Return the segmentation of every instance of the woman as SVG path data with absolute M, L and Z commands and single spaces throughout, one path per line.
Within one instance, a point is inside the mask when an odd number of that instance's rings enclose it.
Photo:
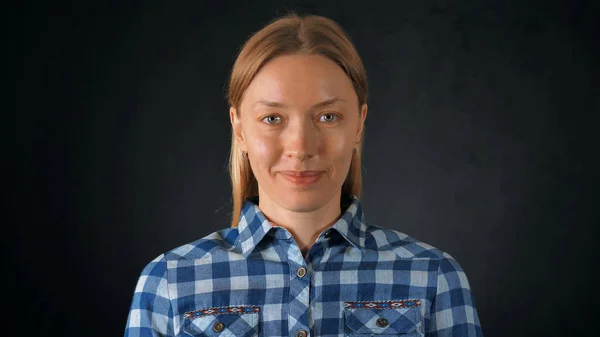
M 449 255 L 399 232 L 365 223 L 359 197 L 361 190 L 361 145 L 367 109 L 367 79 L 362 62 L 349 39 L 337 24 L 323 17 L 289 15 L 272 22 L 247 41 L 234 64 L 229 85 L 230 118 L 232 126 L 230 167 L 233 190 L 233 211 L 232 228 L 224 229 L 159 256 L 144 268 L 136 288 L 125 332 L 125 336 L 342 336 L 346 335 L 481 336 L 479 321 L 466 276 L 457 262 Z

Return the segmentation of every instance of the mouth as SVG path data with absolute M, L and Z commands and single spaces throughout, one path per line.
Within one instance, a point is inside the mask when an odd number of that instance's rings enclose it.
M 280 171 L 280 174 L 287 180 L 291 182 L 296 185 L 307 186 L 316 183 L 323 175 L 326 171 Z

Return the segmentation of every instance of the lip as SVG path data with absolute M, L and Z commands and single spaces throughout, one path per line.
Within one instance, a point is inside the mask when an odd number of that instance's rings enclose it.
M 316 183 L 323 175 L 326 171 L 280 171 L 280 174 L 287 180 L 297 185 L 303 186 L 307 186 Z

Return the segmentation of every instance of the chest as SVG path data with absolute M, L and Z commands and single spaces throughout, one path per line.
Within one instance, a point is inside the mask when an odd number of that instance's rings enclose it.
M 393 256 L 376 256 L 362 256 L 358 259 L 346 256 L 332 256 L 315 264 L 303 260 L 255 259 L 228 260 L 221 262 L 196 261 L 187 266 L 178 266 L 170 275 L 169 289 L 172 297 L 177 336 L 294 336 L 298 337 L 315 336 L 422 336 L 437 283 L 436 275 L 437 265 L 434 260 L 403 260 Z

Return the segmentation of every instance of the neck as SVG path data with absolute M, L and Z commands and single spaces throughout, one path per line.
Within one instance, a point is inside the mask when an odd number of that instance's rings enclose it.
M 340 205 L 341 191 L 340 194 L 332 199 L 326 204 L 312 210 L 300 212 L 288 209 L 276 203 L 264 194 L 259 194 L 259 207 L 267 219 L 275 225 L 283 227 L 290 232 L 299 246 L 304 257 L 321 232 L 333 225 L 341 216 L 341 209 Z

